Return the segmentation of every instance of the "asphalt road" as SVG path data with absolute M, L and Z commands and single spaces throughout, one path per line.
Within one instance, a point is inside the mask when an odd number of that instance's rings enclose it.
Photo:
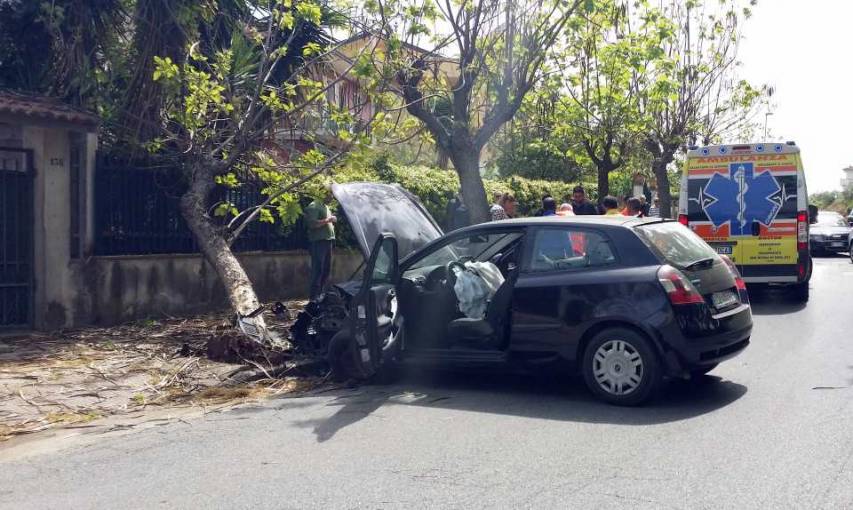
M 853 508 L 853 265 L 844 257 L 817 259 L 809 306 L 796 305 L 774 291 L 754 296 L 755 332 L 751 348 L 701 381 L 672 383 L 654 405 L 633 409 L 611 407 L 594 401 L 577 382 L 546 382 L 534 378 L 435 374 L 411 376 L 394 386 L 359 388 L 303 398 L 283 399 L 98 441 L 12 461 L 0 461 L 0 508 L 444 508 L 518 507 L 605 508 Z

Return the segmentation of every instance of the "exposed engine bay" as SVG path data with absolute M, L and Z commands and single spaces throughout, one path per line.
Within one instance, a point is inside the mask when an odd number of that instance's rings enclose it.
M 295 348 L 307 353 L 325 354 L 328 348 L 329 342 L 334 335 L 347 327 L 349 319 L 349 312 L 352 300 L 359 290 L 361 281 L 352 281 L 332 286 L 330 290 L 323 294 L 319 300 L 308 303 L 304 310 L 300 312 L 290 330 L 290 339 Z

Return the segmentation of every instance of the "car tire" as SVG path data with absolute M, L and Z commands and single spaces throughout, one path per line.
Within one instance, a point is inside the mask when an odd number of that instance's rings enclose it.
M 807 303 L 810 297 L 809 280 L 801 283 L 794 285 L 794 292 L 795 298 L 798 302 L 803 303 Z
M 348 331 L 343 330 L 336 333 L 329 342 L 327 353 L 327 360 L 330 370 L 330 377 L 334 380 L 340 382 L 345 382 L 356 377 L 356 371 L 354 365 L 354 350 L 355 344 L 352 340 Z
M 848 252 L 851 263 L 853 263 L 853 242 L 851 242 L 849 247 L 848 248 Z
M 662 368 L 659 357 L 650 341 L 641 334 L 626 328 L 610 328 L 597 333 L 588 344 L 584 352 L 582 374 L 587 386 L 596 397 L 611 404 L 623 406 L 635 406 L 645 403 L 655 395 L 662 382 Z

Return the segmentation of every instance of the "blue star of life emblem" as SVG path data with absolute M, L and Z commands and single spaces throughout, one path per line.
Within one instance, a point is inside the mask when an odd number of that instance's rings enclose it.
M 732 236 L 752 235 L 752 223 L 757 222 L 769 227 L 782 207 L 783 199 L 780 193 L 781 187 L 769 171 L 760 172 L 756 176 L 753 163 L 731 163 L 729 167 L 729 177 L 716 172 L 703 189 L 700 202 L 705 213 L 717 229 L 728 222 Z

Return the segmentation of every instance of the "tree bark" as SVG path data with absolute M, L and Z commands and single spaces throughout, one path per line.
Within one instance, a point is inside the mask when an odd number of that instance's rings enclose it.
M 221 228 L 213 222 L 208 213 L 207 201 L 215 185 L 214 173 L 201 165 L 192 169 L 189 176 L 190 186 L 186 193 L 181 197 L 180 204 L 181 213 L 208 263 L 214 268 L 227 293 L 232 308 L 239 314 L 244 316 L 256 310 L 260 304 L 251 282 L 237 257 L 233 253 Z M 258 329 L 262 340 L 267 342 L 271 341 L 263 316 L 259 315 L 252 322 Z
M 437 155 L 436 159 L 436 163 L 437 167 L 443 170 L 447 170 L 449 165 L 449 158 L 446 152 L 441 147 L 437 147 L 436 153 Z
M 480 173 L 480 150 L 475 148 L 473 143 L 466 143 L 458 138 L 466 138 L 462 136 L 455 138 L 448 152 L 459 178 L 461 190 L 470 215 L 471 224 L 484 223 L 490 221 L 489 204 Z
M 652 170 L 655 176 L 658 190 L 658 194 L 660 201 L 660 205 L 661 217 L 668 218 L 672 217 L 672 199 L 670 189 L 670 183 L 667 171 L 668 164 L 674 160 L 674 152 L 664 148 L 661 154 L 655 157 L 652 162 Z
M 609 189 L 609 177 L 610 169 L 603 165 L 597 165 L 597 183 L 598 203 L 600 204 L 604 197 L 610 194 Z

